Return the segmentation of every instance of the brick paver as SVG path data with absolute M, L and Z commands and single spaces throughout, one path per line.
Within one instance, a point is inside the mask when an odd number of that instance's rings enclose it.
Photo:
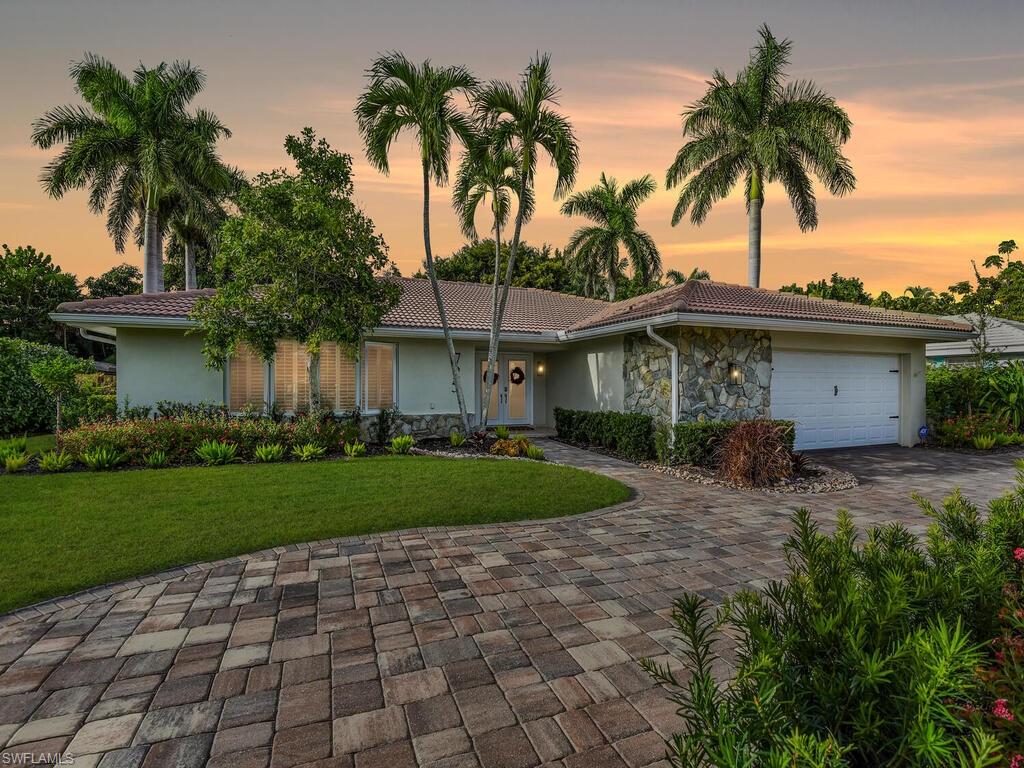
M 602 456 L 547 442 L 548 457 L 618 476 L 641 494 L 633 503 L 576 517 L 530 523 L 418 530 L 295 546 L 138 580 L 0 617 L 0 748 L 7 753 L 73 754 L 77 765 L 122 768 L 199 765 L 264 768 L 283 766 L 476 768 L 522 766 L 665 767 L 663 738 L 678 726 L 671 704 L 635 663 L 642 657 L 672 662 L 673 642 L 667 619 L 673 598 L 691 589 L 717 602 L 740 587 L 760 584 L 783 573 L 780 548 L 794 507 L 807 506 L 826 524 L 840 507 L 850 508 L 859 526 L 899 520 L 921 533 L 928 523 L 907 496 L 915 490 L 937 501 L 957 484 L 982 503 L 1012 486 L 1014 454 L 978 456 L 890 448 L 834 452 L 822 457 L 856 472 L 863 484 L 852 491 L 821 496 L 783 497 L 694 485 Z

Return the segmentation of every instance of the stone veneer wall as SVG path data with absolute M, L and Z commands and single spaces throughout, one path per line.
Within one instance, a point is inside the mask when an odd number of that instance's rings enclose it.
M 769 332 L 720 328 L 681 326 L 677 328 L 658 329 L 658 334 L 679 347 L 679 421 L 765 418 L 770 417 L 771 345 Z M 671 416 L 671 359 L 669 350 L 654 342 L 645 333 L 626 336 L 624 344 L 625 407 L 627 411 L 646 413 L 667 421 Z M 728 365 L 733 362 L 741 366 L 743 383 L 733 383 L 728 380 Z
M 448 437 L 453 429 L 462 430 L 462 422 L 459 414 L 451 414 L 439 413 L 437 414 L 400 414 L 391 431 L 391 436 L 403 435 L 413 435 L 417 437 Z M 365 416 L 363 420 L 363 431 L 366 436 L 375 434 L 377 416 Z

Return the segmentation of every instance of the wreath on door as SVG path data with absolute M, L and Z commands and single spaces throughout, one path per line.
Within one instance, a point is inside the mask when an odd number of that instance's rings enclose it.
M 498 372 L 492 372 L 492 384 L 494 385 L 498 384 L 500 378 Z M 487 374 L 485 369 L 481 374 L 482 381 L 486 383 Z
M 521 367 L 515 366 L 509 373 L 510 382 L 515 385 L 521 385 L 525 380 L 525 373 Z

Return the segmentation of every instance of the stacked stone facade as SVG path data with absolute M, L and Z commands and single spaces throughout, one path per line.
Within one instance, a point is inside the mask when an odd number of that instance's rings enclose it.
M 679 421 L 766 418 L 770 416 L 770 394 L 772 353 L 770 335 L 767 331 L 682 326 L 658 330 L 659 335 L 679 348 Z M 644 333 L 626 335 L 624 343 L 625 410 L 645 413 L 667 421 L 671 416 L 671 358 L 669 350 L 653 341 Z M 736 364 L 740 370 L 740 381 L 732 381 L 729 376 L 729 364 Z
M 423 437 L 448 437 L 453 429 L 462 430 L 461 418 L 459 414 L 437 413 L 439 414 L 400 414 L 391 429 L 391 436 L 406 435 L 412 435 L 418 438 Z M 364 416 L 363 423 L 363 431 L 366 436 L 375 435 L 377 416 Z

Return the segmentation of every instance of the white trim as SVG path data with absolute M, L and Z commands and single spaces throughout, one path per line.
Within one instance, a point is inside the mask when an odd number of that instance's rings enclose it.
M 512 358 L 525 360 L 526 366 L 526 415 L 524 419 L 511 422 L 507 419 L 501 420 L 503 410 L 507 413 L 507 402 L 502 406 L 499 399 L 499 409 L 498 414 L 489 414 L 489 418 L 496 417 L 492 424 L 507 424 L 511 426 L 525 426 L 534 424 L 534 394 L 535 364 L 534 353 L 512 350 L 499 352 L 496 361 L 499 383 L 508 372 L 502 372 L 502 362 Z M 474 401 L 475 415 L 482 415 L 483 379 L 481 372 L 481 364 L 487 361 L 487 350 L 477 350 L 474 359 Z

